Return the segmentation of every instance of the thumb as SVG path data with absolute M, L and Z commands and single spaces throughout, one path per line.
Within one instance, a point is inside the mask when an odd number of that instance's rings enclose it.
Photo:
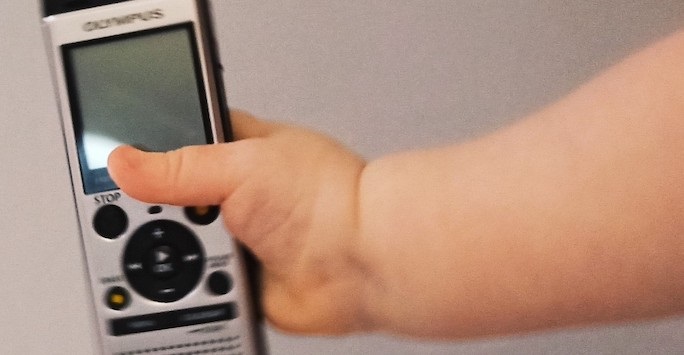
M 191 146 L 165 153 L 156 153 L 144 152 L 130 146 L 120 146 L 110 154 L 108 165 L 110 176 L 122 190 L 132 197 L 143 202 L 182 205 L 212 205 L 219 204 L 230 191 L 231 186 L 238 183 L 234 174 L 226 174 L 225 164 L 230 165 L 230 149 L 222 145 L 209 145 L 205 146 Z
M 249 139 L 232 143 L 195 146 L 190 146 L 164 153 L 144 152 L 130 146 L 120 146 L 110 154 L 108 162 L 109 174 L 118 186 L 131 197 L 144 202 L 180 205 L 218 205 L 230 195 L 244 179 L 250 166 L 256 163 L 247 157 L 252 149 L 246 148 L 252 144 Z M 263 137 L 272 134 L 283 126 L 259 120 L 243 112 L 237 111 L 232 113 L 235 135 L 241 138 Z

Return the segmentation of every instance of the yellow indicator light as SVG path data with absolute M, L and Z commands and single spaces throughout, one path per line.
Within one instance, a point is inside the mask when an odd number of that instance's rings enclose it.
M 125 298 L 123 295 L 119 294 L 113 294 L 110 296 L 110 300 L 112 304 L 115 304 L 120 305 L 125 303 Z

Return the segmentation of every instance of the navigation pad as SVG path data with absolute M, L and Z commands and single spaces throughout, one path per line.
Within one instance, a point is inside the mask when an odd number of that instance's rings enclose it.
M 123 268 L 126 276 L 134 290 L 148 299 L 159 302 L 173 302 L 182 298 L 195 288 L 199 282 L 202 274 L 205 257 L 201 246 L 193 232 L 181 224 L 171 220 L 154 220 L 143 225 L 132 234 L 124 252 Z

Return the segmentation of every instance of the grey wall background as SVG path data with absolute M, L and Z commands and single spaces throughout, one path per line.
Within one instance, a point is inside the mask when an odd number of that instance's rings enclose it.
M 368 158 L 410 148 L 457 142 L 494 130 L 565 95 L 603 69 L 684 25 L 684 2 L 677 0 L 611 0 L 601 1 L 503 0 L 403 1 L 373 0 L 328 1 L 296 0 L 280 1 L 214 0 L 229 103 L 269 118 L 289 121 L 329 133 Z M 39 3 L 32 1 L 0 0 L 0 241 L 0 354 L 91 354 L 93 345 L 81 255 L 53 93 L 39 26 Z M 684 318 L 675 318 L 634 324 L 546 332 L 528 335 L 453 343 L 418 342 L 377 335 L 324 338 L 298 337 L 267 330 L 273 354 L 626 354 L 668 354 L 684 352 Z

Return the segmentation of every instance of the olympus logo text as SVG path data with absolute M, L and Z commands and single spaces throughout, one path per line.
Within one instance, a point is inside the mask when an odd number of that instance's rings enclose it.
M 82 29 L 87 32 L 118 26 L 129 24 L 131 24 L 137 21 L 148 21 L 156 19 L 160 19 L 164 17 L 163 9 L 155 9 L 153 10 L 114 17 L 87 22 L 83 24 Z

